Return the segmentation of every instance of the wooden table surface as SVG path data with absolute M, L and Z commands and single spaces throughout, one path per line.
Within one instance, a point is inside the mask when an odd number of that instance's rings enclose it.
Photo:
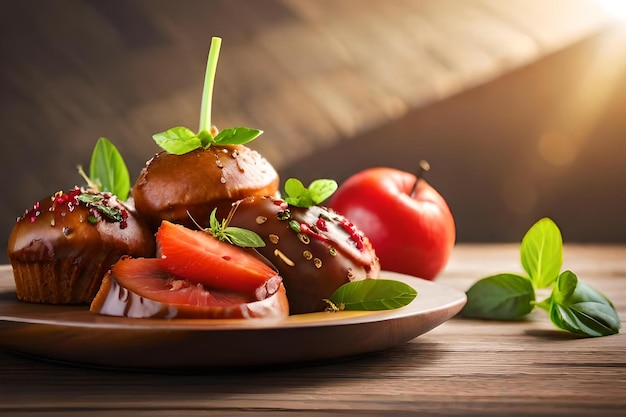
M 405 344 L 377 354 L 332 363 L 282 368 L 177 374 L 96 370 L 44 362 L 0 351 L 0 415 L 91 416 L 120 415 L 150 416 L 263 415 L 315 416 L 324 415 L 421 415 L 474 415 L 611 416 L 626 415 L 626 336 L 622 334 L 598 338 L 580 338 L 555 329 L 544 311 L 536 311 L 526 320 L 518 322 L 493 322 L 455 318 Z M 579 278 L 602 292 L 612 300 L 622 320 L 626 315 L 626 245 L 566 245 L 564 249 L 564 268 L 573 270 Z M 520 272 L 517 244 L 472 245 L 464 244 L 456 247 L 453 257 L 438 282 L 464 290 L 481 277 L 498 272 Z M 0 282 L 0 289 L 12 288 L 13 282 Z

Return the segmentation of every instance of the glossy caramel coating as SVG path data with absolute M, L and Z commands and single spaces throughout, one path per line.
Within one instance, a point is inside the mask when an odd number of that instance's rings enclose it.
M 182 155 L 175 155 L 162 151 L 149 160 L 134 185 L 132 193 L 137 211 L 145 220 L 153 231 L 157 230 L 163 219 L 190 227 L 194 226 L 187 212 L 200 224 L 208 224 L 208 219 L 212 209 L 223 204 L 227 206 L 234 201 L 253 195 L 273 195 L 278 191 L 279 177 L 272 165 L 257 152 L 243 145 L 218 146 L 214 145 L 206 149 L 198 149 Z
M 290 206 L 282 199 L 267 197 L 250 197 L 237 202 L 229 225 L 251 230 L 260 235 L 267 246 L 256 249 L 275 266 L 282 277 L 287 293 L 291 314 L 307 313 L 324 310 L 328 305 L 322 300 L 329 298 L 335 290 L 345 283 L 366 278 L 377 278 L 380 271 L 379 261 L 368 239 L 344 217 L 323 206 L 316 206 L 305 208 Z M 218 219 L 228 217 L 228 210 L 218 211 Z
M 61 304 L 90 303 L 95 295 L 106 272 L 122 255 L 143 256 L 155 256 L 155 241 L 152 233 L 130 208 L 108 193 L 90 193 L 76 188 L 66 193 L 60 192 L 35 204 L 33 208 L 18 219 L 8 239 L 7 253 L 13 268 L 18 300 L 31 302 Z M 103 197 L 98 207 L 78 201 L 80 195 Z M 106 212 L 118 215 L 117 220 L 106 216 Z

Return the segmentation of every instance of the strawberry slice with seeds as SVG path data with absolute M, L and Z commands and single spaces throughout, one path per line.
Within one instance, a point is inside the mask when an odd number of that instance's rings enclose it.
M 262 298 L 266 282 L 278 273 L 265 263 L 260 256 L 256 256 L 244 249 L 219 240 L 206 232 L 192 229 L 166 221 L 163 221 L 156 235 L 157 242 L 165 269 L 174 275 L 185 278 L 194 283 L 200 283 L 210 288 L 247 293 L 257 290 L 262 291 L 258 296 Z
M 288 303 L 281 277 L 275 275 L 267 280 L 263 286 L 264 290 L 259 298 L 259 290 L 244 292 L 209 288 L 203 285 L 173 274 L 167 270 L 164 260 L 159 258 L 138 258 L 122 257 L 110 270 L 104 278 L 99 291 L 91 304 L 90 310 L 98 314 L 138 318 L 282 318 L 289 315 Z

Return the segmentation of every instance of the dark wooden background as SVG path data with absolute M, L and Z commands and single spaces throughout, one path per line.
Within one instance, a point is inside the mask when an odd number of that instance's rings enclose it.
M 433 167 L 427 178 L 447 199 L 456 217 L 459 242 L 518 241 L 526 229 L 541 216 L 553 216 L 569 242 L 626 242 L 626 29 L 603 14 L 590 0 L 513 1 L 481 0 L 398 0 L 393 2 L 370 0 L 124 0 L 38 0 L 0 1 L 0 196 L 0 243 L 4 247 L 16 217 L 42 197 L 83 182 L 74 169 L 77 164 L 87 165 L 96 139 L 102 135 L 113 141 L 124 155 L 133 179 L 157 149 L 150 135 L 179 124 L 197 128 L 206 54 L 212 35 L 224 38 L 216 82 L 213 119 L 219 128 L 242 125 L 263 129 L 266 134 L 251 144 L 276 166 L 283 179 L 293 175 L 306 181 L 329 176 L 339 181 L 367 166 L 388 165 L 411 171 L 419 159 L 428 159 Z

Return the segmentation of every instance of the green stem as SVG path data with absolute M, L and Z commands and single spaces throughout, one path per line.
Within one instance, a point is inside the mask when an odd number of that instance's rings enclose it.
M 212 125 L 211 116 L 211 112 L 214 81 L 221 44 L 222 39 L 218 37 L 213 37 L 210 48 L 207 62 L 202 99 L 200 118 L 199 133 L 204 131 L 210 134 Z
M 544 310 L 549 312 L 550 308 L 551 296 L 547 298 L 540 302 L 535 302 L 534 305 Z

